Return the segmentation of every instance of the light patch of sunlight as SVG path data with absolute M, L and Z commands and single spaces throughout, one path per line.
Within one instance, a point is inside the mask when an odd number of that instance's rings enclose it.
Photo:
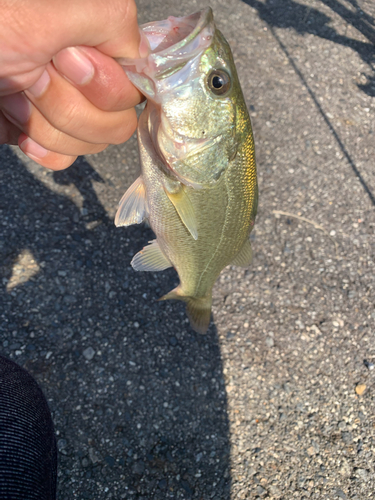
M 12 274 L 10 279 L 7 284 L 6 289 L 9 292 L 18 285 L 27 282 L 30 278 L 34 276 L 39 272 L 40 268 L 33 255 L 27 248 L 19 254 L 15 263 L 12 270 Z
M 29 158 L 16 146 L 10 146 L 11 150 L 25 166 L 30 173 L 34 176 L 50 190 L 56 193 L 66 197 L 72 201 L 80 210 L 83 205 L 83 196 L 73 184 L 65 185 L 61 185 L 55 182 L 53 176 L 54 172 L 51 170 L 41 166 Z

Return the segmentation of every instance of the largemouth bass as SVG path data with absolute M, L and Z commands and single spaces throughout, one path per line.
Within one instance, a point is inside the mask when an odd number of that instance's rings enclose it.
M 205 334 L 210 322 L 213 285 L 224 267 L 230 264 L 246 267 L 251 263 L 252 253 L 249 238 L 256 216 L 258 196 L 253 136 L 250 120 L 229 46 L 223 35 L 215 26 L 211 8 L 188 16 L 150 23 L 140 26 L 150 45 L 150 54 L 146 58 L 134 60 L 120 60 L 130 80 L 147 97 L 147 104 L 139 119 L 138 138 L 142 173 L 121 199 L 115 220 L 117 226 L 137 224 L 147 219 L 157 238 L 133 257 L 131 264 L 136 271 L 159 271 L 174 266 L 179 276 L 181 284 L 160 299 L 175 299 L 185 301 L 192 329 Z

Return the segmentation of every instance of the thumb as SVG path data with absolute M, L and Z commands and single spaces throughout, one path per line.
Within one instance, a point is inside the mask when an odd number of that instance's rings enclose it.
M 137 20 L 137 8 L 134 0 L 28 0 L 18 3 L 11 0 L 0 0 L 1 14 L 0 23 L 0 96 L 28 88 L 35 83 L 42 74 L 46 66 L 59 51 L 68 47 L 82 45 L 96 47 L 108 56 L 138 58 L 141 38 Z

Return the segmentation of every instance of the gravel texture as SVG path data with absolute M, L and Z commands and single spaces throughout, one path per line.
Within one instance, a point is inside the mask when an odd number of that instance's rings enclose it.
M 12 148 L 1 146 L 0 227 L 1 279 L 0 352 L 26 367 L 37 379 L 47 396 L 55 421 L 60 456 L 59 500 L 86 499 L 270 499 L 363 500 L 374 497 L 375 407 L 374 403 L 375 323 L 375 99 L 375 3 L 371 0 L 230 0 L 211 1 L 217 23 L 232 46 L 253 123 L 259 171 L 260 199 L 259 214 L 252 237 L 255 261 L 248 270 L 228 266 L 214 288 L 214 321 L 205 337 L 194 333 L 188 325 L 183 304 L 154 301 L 177 284 L 175 272 L 135 273 L 129 265 L 132 256 L 153 236 L 145 226 L 116 229 L 112 223 L 118 200 L 137 175 L 139 165 L 135 139 L 95 156 L 80 159 L 68 171 L 52 173 L 34 164 Z M 194 1 L 138 2 L 140 23 L 190 13 L 207 5 Z

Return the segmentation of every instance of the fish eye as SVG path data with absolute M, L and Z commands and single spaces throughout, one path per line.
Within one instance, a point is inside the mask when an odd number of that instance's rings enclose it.
M 230 76 L 226 71 L 217 69 L 212 71 L 208 74 L 207 83 L 208 87 L 211 92 L 218 96 L 224 96 L 230 90 L 231 86 L 231 80 Z

